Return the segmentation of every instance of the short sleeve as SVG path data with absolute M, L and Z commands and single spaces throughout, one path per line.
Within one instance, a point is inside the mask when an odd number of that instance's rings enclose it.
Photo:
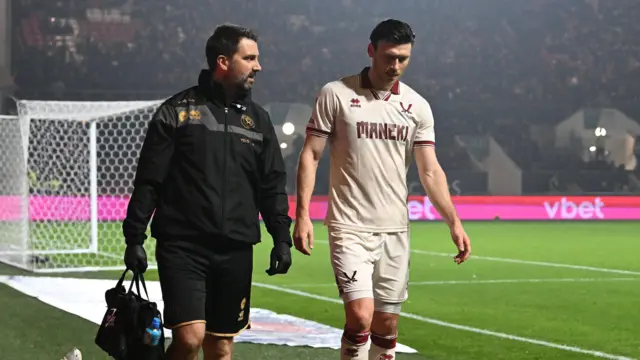
M 319 92 L 316 98 L 312 114 L 306 129 L 307 134 L 319 137 L 328 138 L 331 134 L 338 107 L 338 102 L 337 97 L 330 84 L 326 84 Z
M 425 101 L 419 108 L 419 110 L 416 114 L 418 121 L 416 135 L 414 139 L 414 148 L 421 147 L 435 147 L 434 117 L 430 105 Z

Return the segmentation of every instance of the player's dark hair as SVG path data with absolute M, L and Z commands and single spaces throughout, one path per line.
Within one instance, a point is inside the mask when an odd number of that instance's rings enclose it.
M 377 49 L 379 42 L 386 42 L 397 45 L 408 44 L 414 45 L 415 41 L 415 35 L 410 25 L 403 21 L 392 19 L 388 19 L 379 23 L 372 31 L 370 35 L 370 40 L 374 48 Z
M 256 33 L 250 29 L 236 25 L 228 24 L 217 26 L 214 32 L 209 38 L 206 44 L 206 50 L 205 48 L 207 63 L 211 71 L 215 70 L 217 62 L 217 58 L 221 55 L 231 58 L 237 51 L 239 42 L 244 38 L 246 38 L 258 42 L 258 37 Z

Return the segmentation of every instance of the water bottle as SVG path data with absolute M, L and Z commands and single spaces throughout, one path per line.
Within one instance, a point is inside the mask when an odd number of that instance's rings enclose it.
M 156 346 L 161 338 L 162 332 L 160 328 L 161 323 L 159 317 L 154 317 L 150 327 L 146 328 L 145 333 L 144 341 L 146 345 L 152 346 Z

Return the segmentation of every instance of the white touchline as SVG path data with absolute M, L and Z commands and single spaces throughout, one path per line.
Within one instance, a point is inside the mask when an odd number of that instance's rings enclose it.
M 634 277 L 632 278 L 559 278 L 537 279 L 506 279 L 484 280 L 468 280 L 436 281 L 409 282 L 410 285 L 435 285 L 458 284 L 488 284 L 511 283 L 534 283 L 557 282 L 595 282 L 604 281 L 602 282 L 611 281 L 640 281 L 640 277 Z
M 636 271 L 603 268 L 587 266 L 557 263 L 534 261 L 515 259 L 495 257 L 481 256 L 472 255 L 472 259 L 481 260 L 485 260 L 503 262 L 521 264 L 566 268 L 585 270 L 609 273 L 613 273 L 631 275 L 640 275 L 640 272 Z M 447 257 L 453 257 L 453 254 L 412 249 L 411 252 L 419 254 L 436 256 Z M 328 244 L 328 240 L 314 240 L 314 242 L 319 243 Z
M 543 266 L 567 268 L 592 271 L 621 274 L 632 275 L 640 275 L 640 272 L 634 271 L 615 269 L 602 268 L 596 267 L 577 265 L 573 265 L 567 264 L 525 260 L 504 258 L 483 256 L 473 256 L 473 259 L 494 261 L 512 263 Z M 412 249 L 411 252 L 419 254 L 448 257 L 452 257 L 452 254 L 419 250 Z
M 572 352 L 585 354 L 600 358 L 616 360 L 637 360 L 629 357 L 605 353 L 600 351 L 585 349 L 577 347 L 528 338 L 477 328 L 450 323 L 405 312 L 401 312 L 401 316 L 423 322 L 470 332 L 486 335 L 527 343 L 553 348 L 559 349 Z M 338 304 L 342 304 L 342 300 L 300 291 L 278 286 L 254 282 L 253 286 L 269 289 L 290 294 L 314 299 Z
M 420 285 L 439 285 L 476 284 L 490 284 L 513 283 L 517 284 L 520 283 L 536 283 L 559 282 L 587 282 L 630 281 L 640 281 L 640 277 L 632 277 L 628 278 L 558 278 L 536 279 L 500 279 L 478 280 L 461 280 L 439 281 L 421 281 L 409 282 L 409 285 L 413 286 Z M 289 287 L 335 287 L 336 283 L 324 283 L 314 284 L 308 283 L 306 284 L 285 284 Z

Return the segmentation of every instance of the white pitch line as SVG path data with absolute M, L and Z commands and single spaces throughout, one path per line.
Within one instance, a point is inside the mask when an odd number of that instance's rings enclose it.
M 640 277 L 634 277 L 632 278 L 560 278 L 538 279 L 507 279 L 485 280 L 468 280 L 437 281 L 410 282 L 409 285 L 435 285 L 458 284 L 488 284 L 511 283 L 535 283 L 558 282 L 597 282 L 604 281 L 602 282 L 613 281 L 640 281 Z
M 516 259 L 482 256 L 476 256 L 472 255 L 473 259 L 494 261 L 510 263 L 533 265 L 552 267 L 569 268 L 574 269 L 585 270 L 609 273 L 632 275 L 640 275 L 640 272 L 634 271 L 615 269 L 603 268 L 588 266 L 576 265 L 557 263 L 534 261 Z M 437 256 L 449 257 L 453 257 L 452 254 L 419 250 L 410 250 L 414 253 Z
M 529 338 L 472 327 L 450 323 L 405 312 L 400 312 L 401 316 L 423 322 L 470 332 L 516 341 L 538 345 L 567 351 L 589 355 L 599 358 L 615 360 L 637 360 L 628 357 L 606 353 L 599 351 L 581 348 L 562 344 L 558 344 L 546 341 Z M 273 290 L 290 294 L 314 299 L 337 304 L 342 304 L 342 300 L 300 291 L 278 286 L 254 282 L 254 286 Z
M 409 285 L 413 286 L 420 285 L 443 285 L 466 284 L 490 284 L 513 283 L 517 284 L 520 283 L 531 283 L 564 282 L 592 282 L 625 281 L 640 281 L 640 277 L 633 277 L 629 278 L 558 278 L 536 279 L 504 279 L 482 280 L 462 280 L 440 281 L 425 281 L 409 282 Z M 336 283 L 323 283 L 321 284 L 285 284 L 289 287 L 335 287 Z
M 555 263 L 538 261 L 533 261 L 516 259 L 482 256 L 472 255 L 471 259 L 495 261 L 502 262 L 511 263 L 532 265 L 552 267 L 567 268 L 583 270 L 630 275 L 640 275 L 640 272 L 636 271 L 602 268 L 589 266 L 575 265 L 559 263 Z M 447 253 L 436 252 L 413 249 L 410 249 L 412 253 L 427 255 L 447 257 L 451 258 L 455 255 Z M 328 244 L 328 240 L 315 240 L 316 243 Z

